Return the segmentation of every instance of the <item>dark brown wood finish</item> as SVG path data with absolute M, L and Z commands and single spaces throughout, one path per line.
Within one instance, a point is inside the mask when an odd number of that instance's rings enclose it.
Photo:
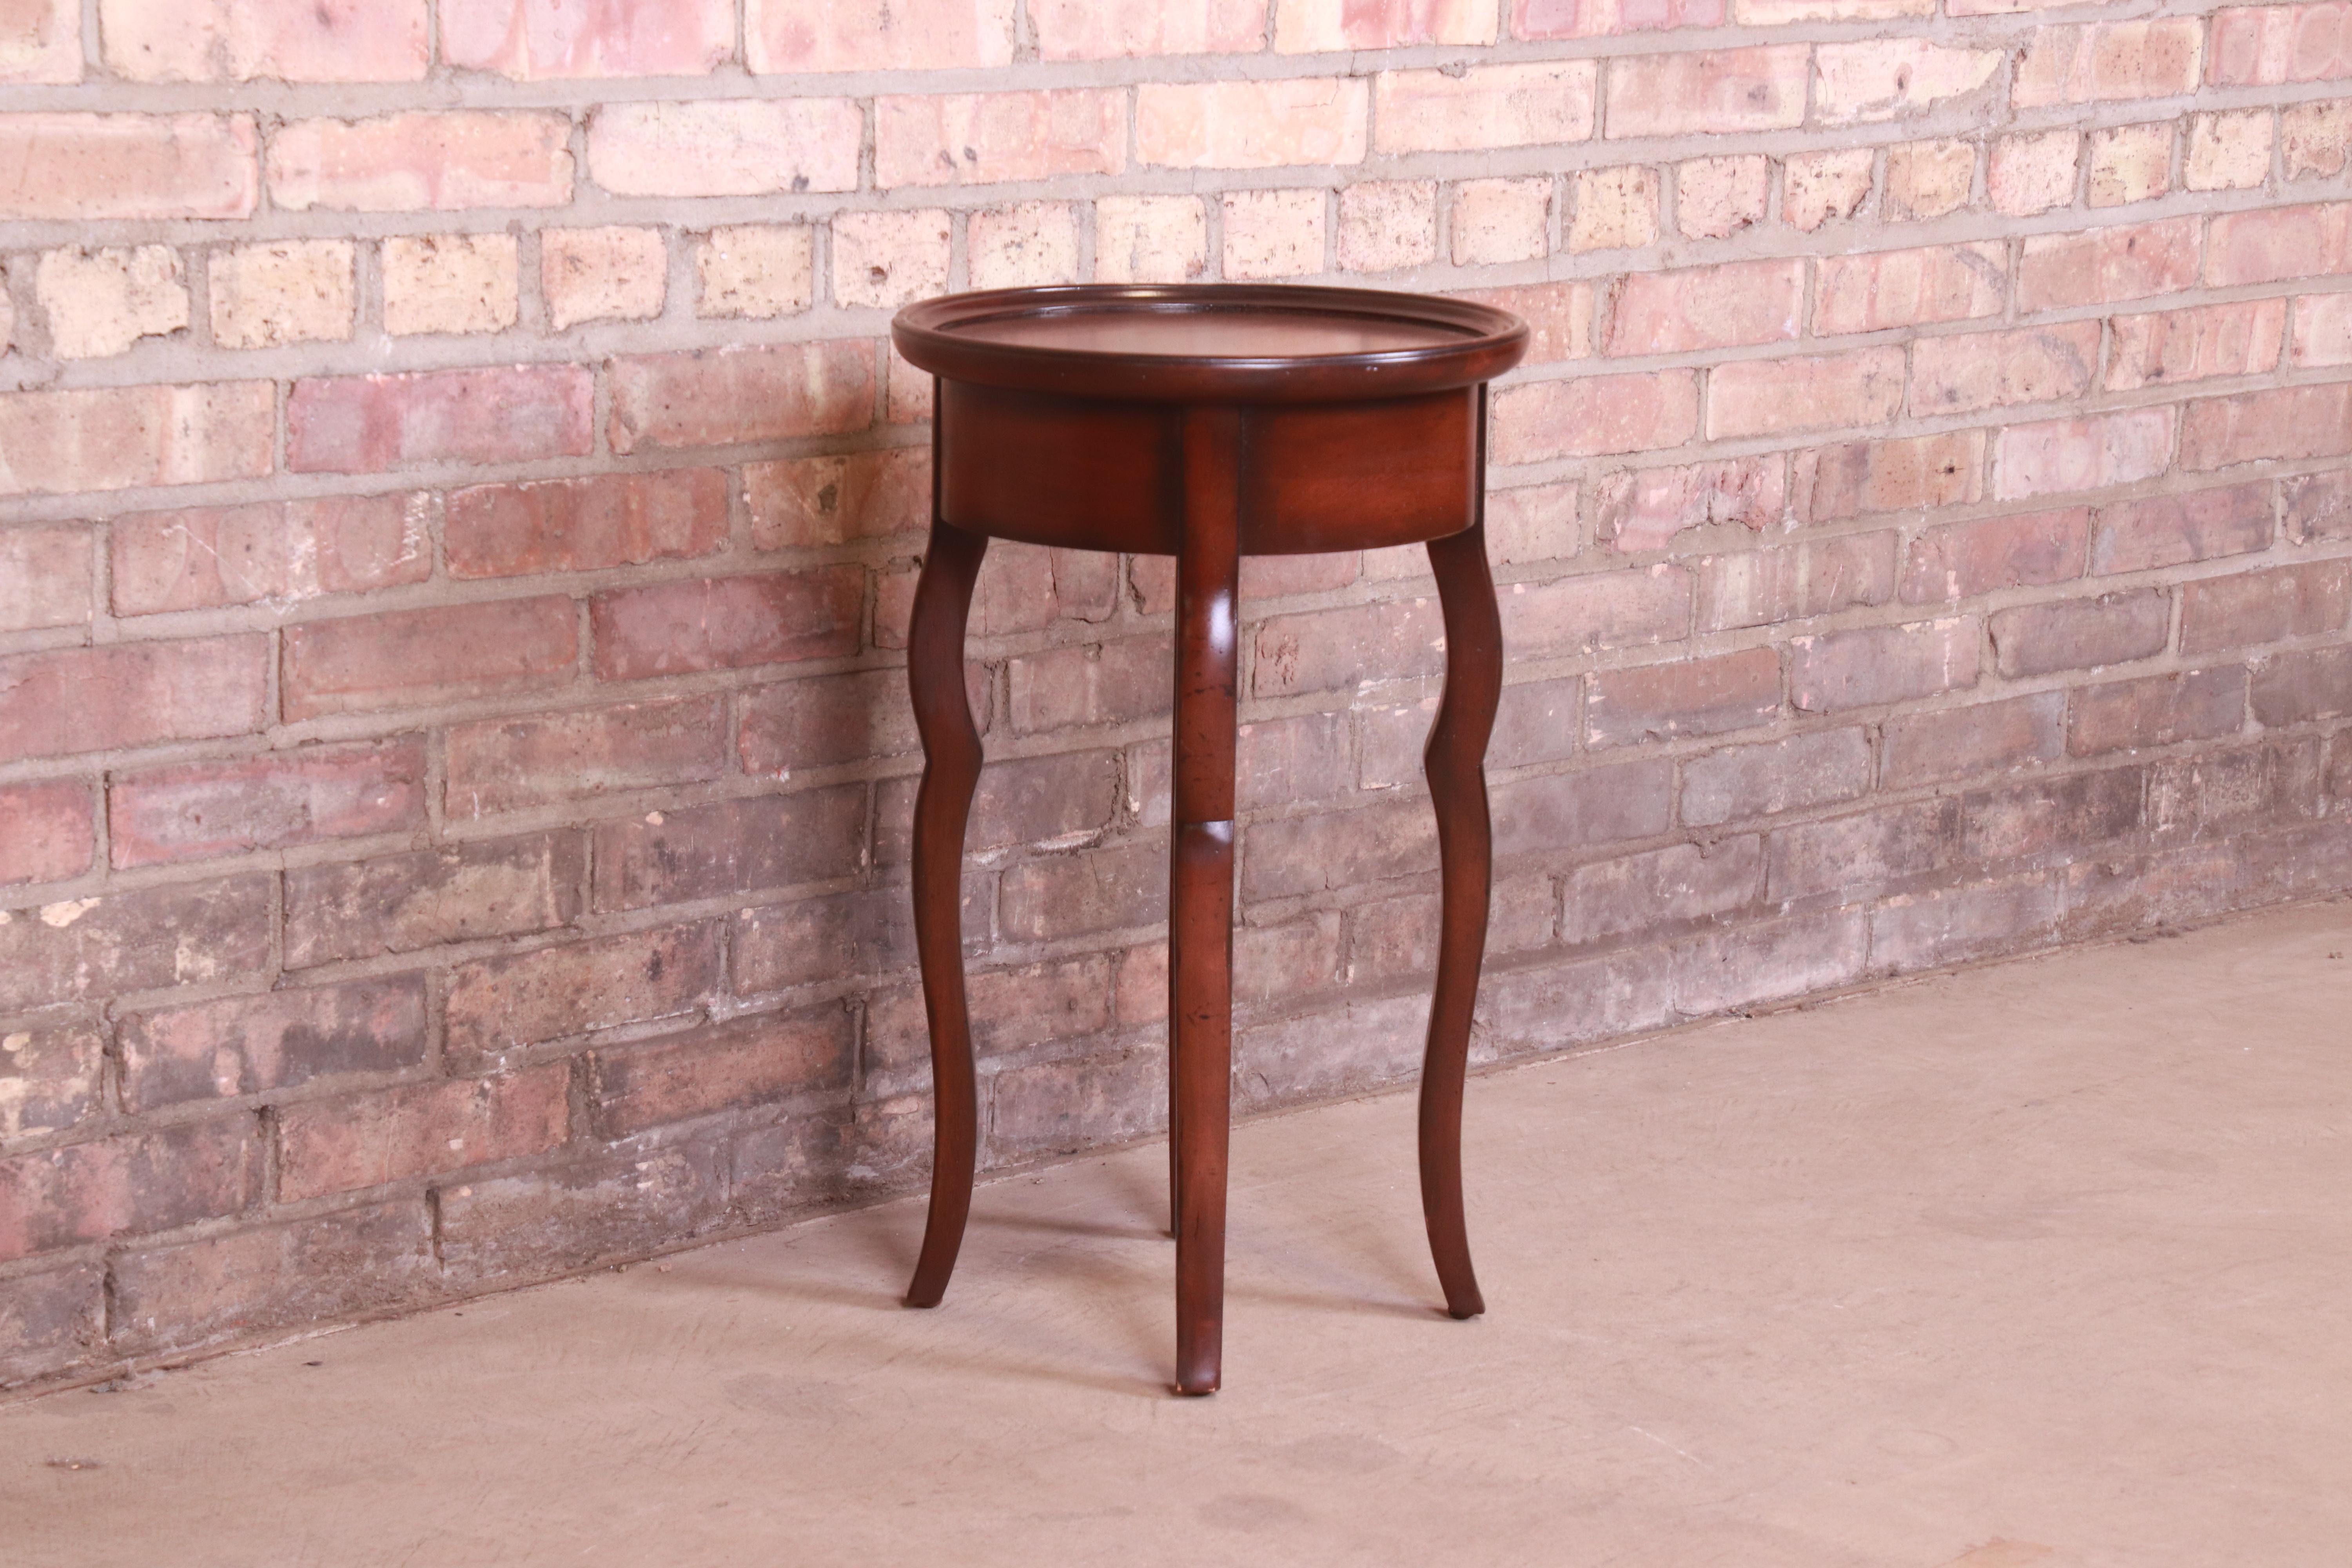
M 1483 1311 L 1463 1217 L 1459 1119 L 1492 876 L 1483 758 L 1500 693 L 1502 642 L 1482 530 L 1485 384 L 1524 353 L 1528 331 L 1514 317 L 1464 301 L 1363 290 L 1205 285 L 1157 288 L 1067 287 L 955 296 L 908 308 L 893 326 L 901 353 L 938 376 L 933 532 L 914 602 L 908 672 L 926 760 L 915 827 L 913 897 L 939 1103 L 931 1209 L 908 1303 L 936 1305 L 950 1274 L 970 1206 L 976 1148 L 975 1089 L 961 966 L 960 849 L 982 756 L 965 696 L 961 647 L 973 584 L 988 538 L 1178 557 L 1170 935 L 1171 1227 L 1176 1239 L 1178 1390 L 1206 1394 L 1220 1384 L 1229 1127 L 1239 561 L 1247 555 L 1428 544 L 1448 636 L 1447 683 L 1426 754 L 1442 858 L 1442 931 L 1421 1104 L 1420 1154 L 1425 1215 L 1448 1312 L 1460 1319 Z
M 932 1194 L 923 1247 L 907 1300 L 911 1306 L 934 1307 L 942 1299 L 967 1220 L 977 1158 L 977 1097 L 961 952 L 961 901 L 962 845 L 983 756 L 964 680 L 963 650 L 971 600 L 988 541 L 935 520 L 912 607 L 908 645 L 910 696 L 927 762 L 916 801 L 911 873 L 917 945 L 934 1066 L 935 1148 Z

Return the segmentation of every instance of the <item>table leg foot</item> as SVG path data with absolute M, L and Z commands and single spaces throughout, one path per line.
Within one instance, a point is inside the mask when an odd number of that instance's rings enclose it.
M 1449 1315 L 1460 1321 L 1481 1314 L 1485 1304 L 1473 1270 L 1464 1215 L 1461 1165 L 1461 1117 L 1470 1037 L 1487 924 L 1491 885 L 1491 827 L 1482 764 L 1500 696 L 1502 668 L 1499 618 L 1480 525 L 1428 544 L 1446 631 L 1447 668 L 1442 701 L 1423 759 L 1437 821 L 1442 872 L 1441 938 L 1420 1100 L 1419 1153 L 1425 1222 Z
M 954 1266 L 969 1214 L 975 1171 L 977 1128 L 976 1086 L 962 963 L 961 912 L 962 848 L 969 812 L 982 765 L 981 742 L 971 714 L 964 676 L 963 646 L 971 599 L 986 545 L 986 539 L 935 521 L 913 604 L 908 645 L 909 689 L 926 760 L 916 805 L 912 850 L 914 922 L 933 1063 L 936 1147 L 929 1208 L 920 1256 L 905 1301 L 911 1307 L 933 1307 L 941 1300 Z

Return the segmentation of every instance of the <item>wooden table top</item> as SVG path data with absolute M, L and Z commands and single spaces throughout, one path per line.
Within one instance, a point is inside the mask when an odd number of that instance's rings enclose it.
M 1197 284 L 1190 285 L 1069 285 L 959 294 L 909 305 L 893 321 L 893 340 L 910 363 L 946 378 L 1016 390 L 1154 402 L 1333 402 L 1413 395 L 1477 384 L 1508 369 L 1526 353 L 1528 328 L 1507 312 L 1466 300 L 1403 292 L 1306 286 Z

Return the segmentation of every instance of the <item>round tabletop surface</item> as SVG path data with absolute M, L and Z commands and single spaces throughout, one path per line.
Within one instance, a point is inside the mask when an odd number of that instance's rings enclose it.
M 1158 286 L 1076 285 L 967 293 L 925 300 L 901 310 L 893 324 L 894 342 L 910 363 L 951 380 L 1061 395 L 1160 401 L 1323 402 L 1407 395 L 1475 384 L 1509 369 L 1526 352 L 1526 325 L 1507 312 L 1466 300 L 1404 292 L 1316 287 L 1201 284 Z

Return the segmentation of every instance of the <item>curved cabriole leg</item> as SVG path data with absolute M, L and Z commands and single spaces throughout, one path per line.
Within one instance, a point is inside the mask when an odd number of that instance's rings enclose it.
M 915 810 L 912 848 L 914 922 L 934 1069 L 936 1155 L 926 1236 L 906 1303 L 929 1308 L 940 1302 L 954 1265 L 969 1213 L 975 1170 L 977 1123 L 976 1088 L 962 963 L 961 920 L 961 861 L 967 818 L 982 765 L 981 740 L 971 717 L 964 676 L 963 647 L 970 605 L 987 540 L 935 520 L 912 607 L 908 646 L 908 685 L 926 761 Z
M 1424 763 L 1437 820 L 1443 886 L 1441 938 L 1420 1100 L 1419 1150 L 1423 1208 L 1433 1257 L 1451 1317 L 1466 1320 L 1485 1310 L 1470 1257 L 1464 1215 L 1461 1166 L 1461 1117 L 1470 1034 L 1487 924 L 1491 885 L 1491 828 L 1482 765 L 1501 693 L 1502 653 L 1498 612 L 1480 525 L 1427 545 L 1443 609 L 1447 662 L 1442 702 L 1425 749 Z
M 1175 1151 L 1178 1391 L 1189 1394 L 1213 1394 L 1220 1384 L 1231 1072 L 1231 996 L 1236 731 L 1239 411 L 1211 407 L 1188 412 L 1184 437 L 1184 533 L 1178 564 L 1170 929 L 1171 1121 Z

